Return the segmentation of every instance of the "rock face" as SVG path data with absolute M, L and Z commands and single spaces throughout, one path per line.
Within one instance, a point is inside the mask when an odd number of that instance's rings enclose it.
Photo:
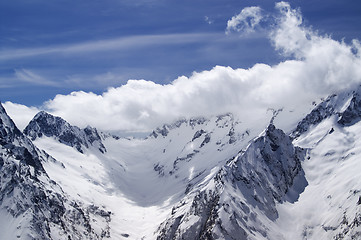
M 8 116 L 0 103 L 0 196 L 0 209 L 3 219 L 6 215 L 8 227 L 16 229 L 16 235 L 9 236 L 10 238 L 29 239 L 100 239 L 107 235 L 107 230 L 105 225 L 100 232 L 95 232 L 91 222 L 91 214 L 95 215 L 99 215 L 100 209 L 96 208 L 92 214 L 88 207 L 84 207 L 81 203 L 69 199 L 59 186 L 54 181 L 50 180 L 41 163 L 49 160 L 49 156 L 39 150 L 32 144 L 30 140 L 23 135 Z M 106 217 L 108 223 L 110 220 L 110 213 Z M 2 232 L 2 236 L 6 238 L 6 232 Z
M 277 111 L 271 119 L 253 123 L 237 121 L 231 113 L 209 118 L 198 117 L 163 125 L 155 130 L 145 139 L 110 137 L 90 127 L 83 129 L 71 125 L 63 119 L 44 112 L 37 113 L 22 134 L 0 104 L 0 226 L 1 238 L 40 239 L 173 239 L 271 239 L 358 239 L 361 235 L 361 170 L 359 159 L 361 155 L 361 88 L 354 91 L 332 95 L 318 105 L 300 121 L 289 136 L 273 125 Z
M 16 159 L 19 159 L 21 163 L 32 166 L 37 172 L 44 170 L 41 163 L 36 149 L 30 140 L 24 136 L 7 114 L 5 110 L 0 103 L 0 144 L 5 151 Z
M 343 126 L 350 126 L 356 123 L 361 120 L 361 86 L 354 91 L 347 93 L 334 94 L 330 96 L 319 104 L 308 114 L 300 121 L 295 129 L 291 135 L 294 139 L 298 137 L 309 130 L 311 126 L 315 126 L 320 123 L 324 120 L 332 116 L 337 116 L 337 123 Z
M 165 137 L 169 134 L 169 131 L 180 127 L 184 124 L 191 126 L 193 128 L 198 125 L 201 125 L 210 121 L 206 119 L 201 117 L 199 118 L 192 118 L 188 120 L 184 119 L 179 120 L 171 124 L 165 124 L 161 127 L 156 128 L 150 135 L 150 137 L 156 138 L 160 136 Z
M 153 166 L 154 170 L 158 172 L 160 176 L 167 176 L 171 175 L 177 177 L 187 177 L 183 175 L 189 175 L 189 169 L 192 168 L 194 181 L 189 183 L 189 187 L 193 186 L 194 182 L 205 176 L 206 172 L 225 158 L 233 156 L 234 146 L 243 142 L 247 143 L 251 139 L 249 131 L 242 123 L 235 121 L 232 114 L 223 114 L 209 119 L 203 118 L 192 118 L 187 120 L 183 119 L 171 124 L 166 124 L 152 132 L 147 140 L 158 142 L 160 146 L 164 143 L 163 154 L 167 158 L 160 158 Z M 211 152 L 212 157 L 206 157 Z M 168 151 L 172 154 L 167 156 Z
M 59 117 L 56 117 L 43 111 L 37 114 L 30 122 L 24 130 L 24 134 L 28 136 L 33 140 L 44 135 L 44 136 L 56 138 L 58 141 L 69 146 L 76 148 L 79 152 L 83 153 L 84 148 L 89 148 L 90 146 L 94 146 L 98 148 L 100 152 L 104 153 L 106 150 L 102 142 L 102 140 L 98 132 L 95 128 L 89 127 L 82 129 L 71 125 L 63 119 Z
M 309 129 L 312 125 L 316 125 L 318 124 L 335 113 L 335 110 L 336 106 L 335 106 L 338 96 L 336 95 L 330 95 L 326 100 L 322 102 L 308 114 L 298 124 L 295 130 L 293 131 L 292 136 L 296 138 L 297 137 L 309 130 Z
M 341 113 L 340 116 L 338 123 L 344 126 L 348 126 L 352 125 L 357 122 L 361 120 L 361 100 L 360 91 L 356 92 L 354 92 L 352 97 L 346 110 Z
M 260 213 L 266 216 L 270 221 L 274 221 L 278 216 L 275 204 L 283 202 L 288 191 L 292 186 L 297 175 L 303 179 L 303 183 L 306 183 L 301 165 L 304 154 L 303 150 L 292 145 L 291 139 L 280 130 L 270 125 L 262 136 L 253 141 L 246 150 L 237 155 L 228 165 L 220 169 L 213 179 L 204 187 L 199 187 L 187 196 L 175 207 L 167 220 L 162 223 L 158 230 L 158 239 L 267 239 L 267 228 L 264 224 L 265 220 L 260 217 Z

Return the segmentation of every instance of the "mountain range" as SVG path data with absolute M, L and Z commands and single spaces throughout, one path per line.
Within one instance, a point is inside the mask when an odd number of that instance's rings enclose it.
M 89 127 L 82 129 L 44 111 L 38 113 L 23 131 L 19 130 L 0 104 L 0 232 L 3 239 L 228 239 L 361 239 L 361 87 L 351 91 L 334 94 L 323 100 L 309 112 L 305 112 L 289 132 L 277 125 L 277 110 L 271 120 L 247 124 L 230 113 L 211 117 L 198 117 L 180 120 L 156 128 L 145 138 L 120 137 Z

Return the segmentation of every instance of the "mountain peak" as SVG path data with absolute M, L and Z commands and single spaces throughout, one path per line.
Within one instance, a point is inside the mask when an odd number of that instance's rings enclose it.
M 84 129 L 71 125 L 66 121 L 60 117 L 54 116 L 44 111 L 41 111 L 32 119 L 28 125 L 24 130 L 24 134 L 28 136 L 33 140 L 34 140 L 43 136 L 56 138 L 60 142 L 69 146 L 76 148 L 79 152 L 84 153 L 84 148 L 88 148 L 92 145 L 97 147 L 103 154 L 106 150 L 104 146 L 101 141 L 101 137 L 95 128 L 88 127 Z
M 7 114 L 5 109 L 4 108 L 0 102 L 0 138 L 3 143 L 8 142 L 13 142 L 16 136 L 20 136 L 21 134 L 20 130 L 18 129 L 12 120 Z
M 52 117 L 50 118 L 54 117 L 54 116 L 50 114 L 45 111 L 41 110 L 43 111 L 39 111 L 34 117 L 34 119 L 36 119 L 42 117 Z
M 262 216 L 258 215 L 260 211 L 271 221 L 275 221 L 278 216 L 276 205 L 283 202 L 296 177 L 304 178 L 304 173 L 300 161 L 303 156 L 303 152 L 300 148 L 293 146 L 291 139 L 281 130 L 270 124 L 263 135 L 253 140 L 249 146 L 238 154 L 228 165 L 221 168 L 207 185 L 197 188 L 182 200 L 179 205 L 174 206 L 168 219 L 161 224 L 157 233 L 157 239 L 254 239 L 250 237 L 267 231 L 267 227 L 261 224 Z
M 26 165 L 32 166 L 36 170 L 42 171 L 44 170 L 39 158 L 36 148 L 28 138 L 26 138 L 16 126 L 12 120 L 7 114 L 4 108 L 0 102 L 0 144 L 2 147 L 9 154 L 10 152 L 12 156 L 19 160 Z
M 110 220 L 110 215 L 101 208 L 97 206 L 92 205 L 88 207 L 81 202 L 70 198 L 55 181 L 50 178 L 42 163 L 47 161 L 51 156 L 35 147 L 31 141 L 19 131 L 0 103 L 0 206 L 2 222 L 2 238 L 9 239 L 70 239 L 71 236 L 77 239 L 84 239 L 83 236 L 88 236 L 89 239 L 100 239 L 100 236 L 107 234 L 107 226 Z M 49 114 L 42 112 L 36 115 L 36 119 L 40 122 L 45 119 L 56 119 Z M 92 226 L 95 218 L 103 220 L 105 227 Z M 55 233 L 59 233 L 58 237 Z
M 164 125 L 153 130 L 149 137 L 151 137 L 157 138 L 160 134 L 163 138 L 167 136 L 171 130 L 179 128 L 183 125 L 189 126 L 192 130 L 193 130 L 200 126 L 209 124 L 210 122 L 215 123 L 216 128 L 228 128 L 233 126 L 239 122 L 236 122 L 232 113 L 227 113 L 208 118 L 199 116 L 200 117 L 194 117 L 187 119 L 184 118 L 176 121 L 170 124 L 164 124 Z
M 44 135 L 49 137 L 51 136 L 55 136 L 60 135 L 63 130 L 64 132 L 64 129 L 70 129 L 71 127 L 69 123 L 68 123 L 63 119 L 59 117 L 54 116 L 44 111 L 42 111 L 37 114 L 34 117 L 30 122 L 26 128 L 24 129 L 24 133 L 30 137 L 33 140 Z
M 350 100 L 348 107 L 340 114 L 340 118 L 338 121 L 338 123 L 344 126 L 348 126 L 352 125 L 361 120 L 361 88 L 360 86 L 357 90 L 352 93 L 352 97 Z

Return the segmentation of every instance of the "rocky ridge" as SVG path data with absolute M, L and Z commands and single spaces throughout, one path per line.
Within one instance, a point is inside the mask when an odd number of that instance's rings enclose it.
M 52 115 L 43 111 L 41 111 L 32 119 L 28 125 L 24 130 L 24 134 L 28 136 L 33 140 L 42 136 L 53 137 L 57 139 L 60 142 L 69 146 L 76 148 L 79 152 L 83 153 L 85 148 L 89 148 L 90 146 L 94 146 L 98 148 L 100 152 L 105 153 L 106 149 L 102 142 L 102 138 L 96 129 L 89 126 L 83 129 L 71 125 L 63 119 Z
M 270 125 L 263 135 L 253 141 L 246 149 L 239 154 L 226 166 L 220 169 L 206 186 L 199 186 L 189 194 L 193 197 L 187 196 L 175 207 L 167 220 L 163 222 L 158 230 L 158 239 L 257 239 L 256 235 L 260 234 L 265 238 L 267 234 L 267 228 L 258 217 L 259 210 L 271 220 L 275 220 L 277 216 L 276 203 L 280 203 L 285 200 L 285 196 L 294 183 L 294 179 L 298 175 L 305 180 L 301 164 L 304 154 L 303 150 L 292 145 L 291 138 L 287 136 L 280 130 Z
M 154 130 L 147 139 L 133 139 L 111 138 L 91 127 L 83 129 L 72 126 L 63 119 L 41 112 L 34 117 L 22 134 L 7 115 L 4 109 L 0 107 L 0 182 L 1 186 L 0 212 L 14 219 L 17 236 L 23 239 L 99 239 L 105 238 L 154 239 L 291 239 L 313 238 L 356 239 L 361 235 L 360 212 L 360 183 L 352 174 L 340 177 L 345 168 L 358 169 L 357 158 L 360 154 L 361 144 L 357 137 L 361 118 L 361 99 L 360 89 L 351 92 L 335 94 L 325 99 L 301 120 L 289 136 L 273 125 L 274 116 L 266 129 L 258 136 L 259 130 L 234 119 L 232 113 L 208 118 L 183 119 L 171 124 L 166 124 Z M 115 205 L 106 205 L 118 196 L 124 205 L 129 199 L 133 203 L 126 206 L 144 214 L 156 204 L 164 218 L 154 223 L 153 233 L 135 234 L 140 228 L 131 231 L 132 223 L 122 228 L 128 221 Z M 310 203 L 328 211 L 317 212 L 322 218 L 313 217 L 311 222 L 301 216 L 291 216 L 296 220 L 294 233 L 289 233 L 281 227 L 290 222 L 284 209 L 291 209 L 301 215 Z M 55 152 L 60 159 L 63 151 L 68 151 L 62 168 L 53 166 L 59 165 L 58 160 L 34 146 L 33 141 L 49 150 L 55 147 L 61 149 Z M 62 189 L 77 193 L 76 187 L 68 179 L 66 189 L 59 171 L 80 181 L 83 190 L 75 199 Z M 99 201 L 89 197 L 86 204 L 80 200 L 89 192 L 105 196 Z M 51 169 L 56 175 L 58 184 L 51 179 L 45 169 Z M 330 185 L 334 177 L 338 181 Z M 113 220 L 120 221 L 112 226 Z M 313 189 L 319 190 L 315 196 Z M 136 188 L 139 193 L 132 193 Z
M 1 144 L 0 155 L 0 210 L 3 215 L 5 211 L 10 218 L 9 223 L 17 224 L 17 226 L 10 226 L 10 228 L 16 227 L 16 236 L 11 236 L 22 239 L 100 239 L 107 236 L 107 226 L 101 226 L 104 228 L 99 232 L 95 232 L 91 219 L 99 218 L 106 218 L 105 222 L 110 222 L 110 214 L 98 207 L 93 206 L 86 207 L 80 202 L 76 202 L 64 193 L 60 186 L 49 178 L 42 165 L 42 162 L 51 161 L 56 161 L 49 156 L 36 148 L 29 139 L 24 136 L 8 116 L 4 108 L 0 104 L 0 125 L 1 133 L 0 140 Z

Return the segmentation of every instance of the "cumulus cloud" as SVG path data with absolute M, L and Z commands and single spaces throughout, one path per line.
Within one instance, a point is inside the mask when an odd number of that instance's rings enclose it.
M 338 91 L 355 86 L 361 82 L 361 74 L 360 45 L 359 41 L 354 40 L 352 45 L 336 41 L 327 36 L 320 36 L 309 27 L 304 25 L 300 11 L 291 8 L 289 4 L 285 2 L 276 3 L 278 13 L 274 16 L 276 25 L 269 31 L 269 37 L 276 50 L 288 57 L 285 61 L 273 66 L 262 64 L 257 64 L 248 69 L 233 69 L 229 67 L 217 66 L 208 71 L 195 72 L 189 77 L 184 76 L 180 77 L 169 84 L 163 85 L 143 80 L 130 80 L 123 86 L 116 88 L 110 88 L 101 95 L 79 91 L 66 95 L 58 95 L 53 99 L 45 103 L 44 108 L 53 114 L 61 116 L 73 124 L 83 127 L 90 125 L 103 130 L 131 130 L 135 131 L 144 130 L 149 130 L 165 122 L 170 122 L 182 117 L 207 116 L 231 112 L 238 116 L 242 122 L 253 121 L 262 118 L 269 118 L 269 109 L 283 109 L 299 113 L 298 117 L 305 113 L 305 106 L 316 99 Z M 259 23 L 261 8 L 247 8 L 229 21 L 227 29 L 244 29 L 249 32 Z M 251 15 L 253 20 L 244 20 Z M 282 118 L 283 111 L 277 118 Z M 248 25 L 244 27 L 245 21 Z
M 261 7 L 257 7 L 253 6 L 254 7 L 247 7 L 242 10 L 239 14 L 231 18 L 227 23 L 226 33 L 230 33 L 230 32 L 234 31 L 238 32 L 242 34 L 248 34 L 254 32 L 256 28 L 259 24 L 263 18 L 262 11 Z
M 307 28 L 302 26 L 303 21 L 302 16 L 298 10 L 291 8 L 289 3 L 284 2 L 276 3 L 276 9 L 278 9 L 280 14 L 279 18 L 277 20 L 277 28 L 272 31 L 270 37 L 271 40 L 274 44 L 276 49 L 283 51 L 283 54 L 288 55 L 294 55 L 299 58 L 302 54 L 301 51 L 306 50 L 311 44 L 312 46 L 311 38 L 318 36 L 311 31 L 311 30 Z
M 276 49 L 286 56 L 291 56 L 304 65 L 302 75 L 300 74 L 304 79 L 300 79 L 304 86 L 305 90 L 310 91 L 315 91 L 325 93 L 335 91 L 340 88 L 348 88 L 360 83 L 361 79 L 360 56 L 359 51 L 360 47 L 357 40 L 354 40 L 352 45 L 348 45 L 343 42 L 339 42 L 332 39 L 328 36 L 320 36 L 310 28 L 303 25 L 302 15 L 299 10 L 292 9 L 288 3 L 284 2 L 276 3 L 276 9 L 278 9 L 281 15 L 277 20 L 278 21 L 277 28 L 270 32 L 270 39 Z
M 261 65 L 254 67 L 255 71 L 250 71 L 241 69 L 235 70 L 229 67 L 224 67 L 218 66 L 211 70 L 193 74 L 190 78 L 184 76 L 177 79 L 170 84 L 166 85 L 161 85 L 150 81 L 140 80 L 129 80 L 127 84 L 117 88 L 111 88 L 100 96 L 93 93 L 75 92 L 69 95 L 58 95 L 52 100 L 46 103 L 46 107 L 49 111 L 62 116 L 74 123 L 84 126 L 88 124 L 104 129 L 111 130 L 123 129 L 140 130 L 147 130 L 164 122 L 168 122 L 180 117 L 187 117 L 214 114 L 221 112 L 226 112 L 233 111 L 238 108 L 245 108 L 247 104 L 247 97 L 252 90 L 252 85 L 257 83 L 254 81 L 249 81 L 248 78 L 253 78 L 258 71 L 266 71 L 270 67 Z
M 81 125 L 90 124 L 106 130 L 127 129 L 135 130 L 152 128 L 164 122 L 168 122 L 180 117 L 188 117 L 200 115 L 213 115 L 225 112 L 233 112 L 245 118 L 252 119 L 257 114 L 264 114 L 270 108 L 276 109 L 283 108 L 295 109 L 316 98 L 359 83 L 361 75 L 360 64 L 360 55 L 355 53 L 354 49 L 361 49 L 356 40 L 352 47 L 342 42 L 338 42 L 326 36 L 320 36 L 309 28 L 303 25 L 302 17 L 300 11 L 292 9 L 288 3 L 282 2 L 275 4 L 278 13 L 275 17 L 276 26 L 270 31 L 269 36 L 276 49 L 285 55 L 295 57 L 274 66 L 258 64 L 248 69 L 233 69 L 229 67 L 216 66 L 212 70 L 196 73 L 189 77 L 181 76 L 170 84 L 162 85 L 150 81 L 140 80 L 129 80 L 127 84 L 117 88 L 111 88 L 101 95 L 82 92 L 75 92 L 67 96 L 59 95 L 52 100 L 46 103 L 46 108 L 53 113 L 63 116 L 75 124 Z M 243 31 L 251 31 L 261 20 L 261 9 L 257 7 L 244 8 L 241 13 L 231 19 L 228 23 L 227 29 L 239 29 Z

